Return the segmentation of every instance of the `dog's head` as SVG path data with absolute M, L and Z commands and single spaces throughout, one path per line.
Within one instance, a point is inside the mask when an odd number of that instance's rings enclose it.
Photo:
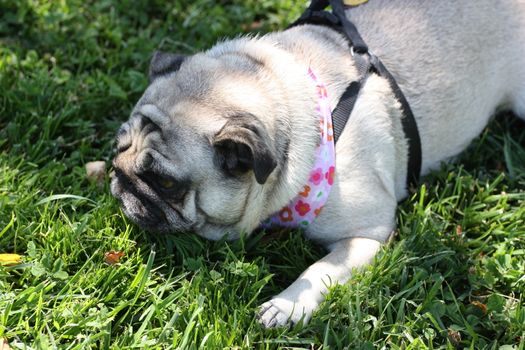
M 241 231 L 251 231 L 261 220 L 259 207 L 264 199 L 264 184 L 272 181 L 284 146 L 275 140 L 277 133 L 286 132 L 284 126 L 276 124 L 273 115 L 279 108 L 271 90 L 275 88 L 263 73 L 263 63 L 252 57 L 233 53 L 212 57 L 202 54 L 186 57 L 158 52 L 153 58 L 150 69 L 150 85 L 135 107 L 130 118 L 117 133 L 117 154 L 113 162 L 115 174 L 111 184 L 111 191 L 120 202 L 125 214 L 136 223 L 151 231 L 170 232 L 191 231 L 210 239 L 218 239 L 225 234 L 230 238 L 236 238 Z

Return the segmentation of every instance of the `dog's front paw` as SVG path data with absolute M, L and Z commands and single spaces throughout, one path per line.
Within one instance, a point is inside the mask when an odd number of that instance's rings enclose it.
M 266 328 L 270 328 L 296 324 L 302 320 L 305 324 L 310 318 L 317 305 L 310 305 L 307 303 L 295 302 L 282 298 L 276 297 L 261 305 L 258 315 L 259 322 Z

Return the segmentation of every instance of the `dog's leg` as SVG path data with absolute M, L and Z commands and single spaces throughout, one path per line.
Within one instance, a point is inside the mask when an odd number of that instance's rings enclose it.
M 380 247 L 380 243 L 376 240 L 365 238 L 348 238 L 336 242 L 328 246 L 330 253 L 306 269 L 295 282 L 282 292 L 261 306 L 259 314 L 259 322 L 266 327 L 273 327 L 297 323 L 302 319 L 307 322 L 324 297 L 329 287 L 334 284 L 347 282 L 351 275 L 351 270 L 356 267 L 360 267 L 370 263 Z

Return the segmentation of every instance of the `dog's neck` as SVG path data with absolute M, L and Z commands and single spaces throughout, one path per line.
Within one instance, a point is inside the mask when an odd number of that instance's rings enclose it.
M 310 173 L 308 181 L 303 187 L 302 191 L 298 193 L 292 201 L 275 213 L 267 220 L 263 222 L 262 226 L 266 228 L 277 226 L 293 228 L 306 228 L 317 218 L 326 203 L 333 185 L 335 173 L 335 144 L 334 131 L 332 123 L 332 109 L 329 102 L 327 91 L 325 86 L 317 77 L 313 71 L 309 68 L 308 75 L 315 84 L 318 98 L 318 103 L 316 109 L 319 116 L 320 130 L 320 137 L 319 144 L 315 152 L 315 160 L 314 165 Z
M 285 164 L 278 169 L 275 175 L 276 182 L 268 186 L 264 197 L 267 204 L 261 207 L 267 208 L 260 219 L 265 219 L 285 206 L 303 190 L 309 179 L 310 173 L 314 165 L 315 150 L 319 139 L 318 115 L 316 111 L 317 99 L 315 95 L 315 85 L 310 80 L 298 86 L 297 81 L 305 78 L 308 69 L 312 69 L 325 86 L 328 92 L 328 100 L 331 110 L 335 106 L 349 83 L 357 78 L 357 72 L 355 68 L 345 40 L 336 33 L 318 26 L 308 26 L 307 30 L 303 27 L 289 29 L 284 32 L 272 33 L 259 39 L 259 43 L 272 43 L 274 52 L 269 54 L 266 62 L 273 62 L 272 68 L 277 67 L 284 70 L 280 76 L 286 77 L 280 93 L 289 95 L 286 102 L 290 104 L 288 119 L 292 125 L 287 136 L 291 142 L 295 142 L 297 146 L 290 145 L 287 155 L 292 161 Z M 308 107 L 309 113 L 305 113 L 305 96 L 309 96 Z M 299 105 L 293 106 L 297 101 L 301 101 Z M 296 67 L 292 72 L 288 67 Z

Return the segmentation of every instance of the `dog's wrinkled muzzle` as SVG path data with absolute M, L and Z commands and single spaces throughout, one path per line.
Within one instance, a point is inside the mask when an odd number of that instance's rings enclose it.
M 130 179 L 120 171 L 116 170 L 111 182 L 111 192 L 114 197 L 118 199 L 125 214 L 135 223 L 149 230 L 158 231 L 167 231 L 169 227 L 163 210 L 151 199 L 136 187 Z

